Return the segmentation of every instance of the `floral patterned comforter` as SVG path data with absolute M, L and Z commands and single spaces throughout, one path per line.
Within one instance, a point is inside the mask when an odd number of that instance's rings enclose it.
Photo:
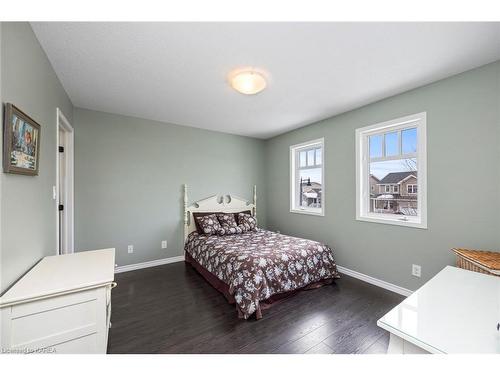
M 256 311 L 260 312 L 260 302 L 276 294 L 295 290 L 321 280 L 338 278 L 339 277 L 331 248 L 318 242 L 284 235 L 260 229 L 240 234 L 220 236 L 201 235 L 195 232 L 190 234 L 185 245 L 185 250 L 203 267 L 229 286 L 229 292 L 233 295 L 239 310 L 246 319 Z

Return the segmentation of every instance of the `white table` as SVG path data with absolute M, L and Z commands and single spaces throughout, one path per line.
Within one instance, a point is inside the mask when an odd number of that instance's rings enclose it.
M 0 346 L 3 352 L 28 353 L 32 352 L 63 353 L 106 353 L 107 341 L 111 310 L 111 289 L 114 284 L 115 249 L 105 249 L 65 255 L 45 257 L 0 297 L 0 317 L 1 325 Z
M 390 332 L 389 353 L 500 353 L 500 333 L 497 329 L 497 325 L 500 321 L 500 277 L 488 275 L 448 266 L 388 313 L 377 321 L 377 325 Z

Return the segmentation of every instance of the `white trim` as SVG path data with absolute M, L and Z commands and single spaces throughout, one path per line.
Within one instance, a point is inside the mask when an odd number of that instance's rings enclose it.
M 59 243 L 59 213 L 58 208 L 59 204 L 64 204 L 65 216 L 64 214 L 66 231 L 65 236 L 65 248 L 62 253 L 65 254 L 70 254 L 74 252 L 74 130 L 70 123 L 58 107 L 56 110 L 56 171 L 56 221 L 56 254 L 60 254 Z M 66 175 L 64 198 L 63 202 L 59 202 L 59 152 L 58 148 L 60 143 L 59 134 L 61 128 L 65 133 L 65 147 Z
M 407 194 L 417 195 L 418 193 L 418 184 L 409 184 L 405 185 L 407 186 Z M 417 188 L 417 193 L 414 192 L 414 187 L 416 186 Z M 412 192 L 409 191 L 409 187 L 411 186 L 412 188 Z
M 390 224 L 423 229 L 427 229 L 427 158 L 426 145 L 427 141 L 426 132 L 426 111 L 416 114 L 360 128 L 355 130 L 356 144 L 355 143 L 356 161 L 356 220 L 363 221 L 386 224 Z M 369 211 L 369 196 L 370 188 L 368 168 L 369 163 L 368 136 L 381 132 L 395 130 L 400 130 L 412 125 L 413 122 L 417 129 L 418 141 L 417 148 L 418 178 L 417 182 L 418 188 L 418 201 L 417 201 L 419 216 L 417 217 L 395 215 L 371 214 Z
M 337 265 L 337 270 L 341 273 L 361 280 L 384 289 L 392 291 L 401 295 L 407 296 L 411 295 L 414 291 L 387 282 L 361 273 L 341 266 Z M 184 256 L 175 256 L 156 260 L 128 265 L 118 266 L 115 267 L 115 273 L 121 273 L 141 269 L 148 268 L 173 263 L 181 262 L 185 260 Z
M 325 216 L 326 189 L 325 176 L 325 145 L 324 138 L 319 138 L 317 139 L 290 146 L 290 178 L 289 182 L 290 204 L 290 212 L 317 216 Z M 304 207 L 299 208 L 295 207 L 294 197 L 295 197 L 296 182 L 294 177 L 297 175 L 299 169 L 311 169 L 314 168 L 321 168 L 322 187 L 321 202 L 321 209 L 313 208 L 309 209 Z M 321 148 L 322 156 L 322 161 L 321 165 L 299 168 L 296 162 L 296 155 L 301 149 L 312 148 L 315 146 L 320 146 L 315 148 Z
M 423 229 L 427 229 L 427 227 L 420 223 L 413 221 L 409 219 L 405 220 L 405 216 L 401 215 L 393 215 L 380 213 L 379 215 L 377 213 L 372 216 L 365 215 L 355 220 L 366 222 L 377 223 L 382 224 L 393 225 Z M 401 218 L 393 218 L 401 216 Z M 384 217 L 384 215 L 388 217 Z
M 408 125 L 417 121 L 426 115 L 426 112 L 422 112 L 416 114 L 410 115 L 395 119 L 383 122 L 370 125 L 356 130 L 357 131 L 361 131 L 367 135 L 371 135 L 386 131 L 390 128 L 389 132 L 403 129 L 408 127 Z
M 403 183 L 407 180 L 413 177 L 414 178 L 418 180 L 418 176 L 412 175 L 414 174 L 411 174 L 409 175 L 397 183 L 399 184 Z M 416 174 L 418 175 L 418 173 Z
M 411 295 L 414 291 L 399 286 L 367 275 L 341 266 L 337 265 L 337 268 L 340 273 L 353 277 L 371 284 L 396 293 L 405 296 Z
M 172 263 L 181 262 L 185 260 L 184 255 L 166 258 L 150 261 L 133 264 L 120 266 L 115 266 L 115 273 L 119 273 L 131 271 L 141 269 L 153 267 Z
M 400 154 L 390 156 L 378 157 L 374 158 L 370 158 L 370 162 L 378 162 L 395 160 L 399 160 L 402 158 L 410 159 L 413 158 L 417 158 L 417 154 L 416 153 L 412 153 L 404 154 L 400 153 Z M 370 136 L 368 135 L 367 135 L 368 137 Z M 385 150 L 382 151 L 385 152 Z
M 392 291 L 401 295 L 407 296 L 411 295 L 414 291 L 387 282 L 361 273 L 341 266 L 337 265 L 337 270 L 341 273 L 361 280 L 384 289 Z M 134 264 L 119 266 L 115 266 L 115 273 L 121 273 L 141 269 L 185 261 L 185 257 L 183 256 L 178 256 L 166 258 Z
M 320 210 L 317 208 L 304 208 L 302 209 L 290 209 L 290 213 L 296 213 L 309 215 L 318 216 L 324 216 L 324 212 L 319 211 Z M 318 211 L 313 211 L 314 209 L 318 210 Z

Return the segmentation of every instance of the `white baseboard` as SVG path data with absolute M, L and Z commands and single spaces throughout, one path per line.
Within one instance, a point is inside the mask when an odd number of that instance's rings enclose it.
M 408 297 L 413 291 L 364 274 L 338 265 L 337 266 L 339 272 L 377 286 L 394 292 Z M 184 256 L 175 256 L 156 260 L 133 264 L 120 266 L 115 267 L 115 273 L 119 273 L 152 267 L 178 262 L 184 261 Z
M 411 295 L 414 291 L 399 286 L 361 273 L 341 266 L 337 266 L 337 268 L 340 273 L 359 279 L 366 282 L 388 290 L 392 291 L 401 295 L 407 296 Z
M 166 258 L 150 261 L 128 265 L 118 266 L 115 267 L 115 273 L 119 273 L 131 271 L 146 268 L 172 263 L 184 261 L 184 255 Z

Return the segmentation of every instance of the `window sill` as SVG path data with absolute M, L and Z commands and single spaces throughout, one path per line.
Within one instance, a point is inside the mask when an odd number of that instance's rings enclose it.
M 401 220 L 397 218 L 387 217 L 373 216 L 363 215 L 365 216 L 357 215 L 356 220 L 382 224 L 391 225 L 410 227 L 421 229 L 427 229 L 427 224 L 422 222 L 409 220 L 407 221 Z
M 293 213 L 303 214 L 317 216 L 324 216 L 324 212 L 322 211 L 314 211 L 303 209 L 290 209 L 290 212 Z

